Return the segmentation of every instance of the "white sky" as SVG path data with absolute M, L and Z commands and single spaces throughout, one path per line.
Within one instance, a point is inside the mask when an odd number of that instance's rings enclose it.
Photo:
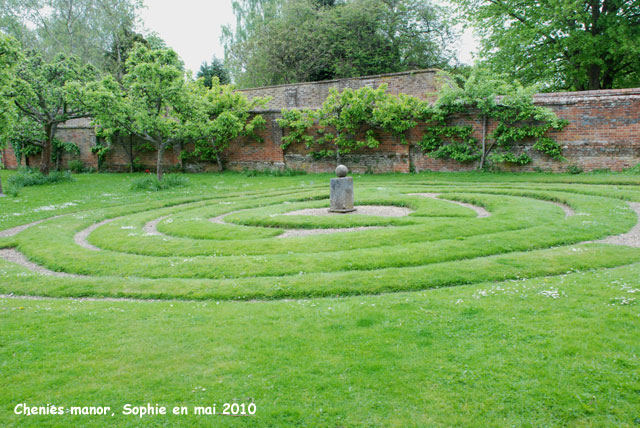
M 186 68 L 197 72 L 202 62 L 210 62 L 214 55 L 221 59 L 224 59 L 224 50 L 220 41 L 223 25 L 231 24 L 235 26 L 235 18 L 232 11 L 231 0 L 144 0 L 146 8 L 141 13 L 145 29 L 157 32 L 159 36 L 165 40 L 168 46 L 174 49 L 184 61 Z M 466 31 L 463 35 L 458 47 L 458 58 L 461 63 L 472 64 L 471 53 L 477 48 L 477 43 L 470 30 Z

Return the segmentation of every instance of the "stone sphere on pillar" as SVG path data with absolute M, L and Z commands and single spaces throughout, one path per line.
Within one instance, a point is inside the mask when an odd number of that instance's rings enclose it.
M 346 177 L 348 173 L 348 168 L 344 165 L 338 165 L 335 171 L 336 175 L 339 177 Z

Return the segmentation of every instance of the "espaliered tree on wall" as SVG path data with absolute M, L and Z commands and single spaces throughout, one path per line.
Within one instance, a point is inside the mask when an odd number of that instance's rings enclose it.
M 180 153 L 181 159 L 189 159 L 198 158 L 204 160 L 215 160 L 221 172 L 224 168 L 223 153 L 233 139 L 242 136 L 250 136 L 260 140 L 255 131 L 264 128 L 266 122 L 261 115 L 252 116 L 251 111 L 258 107 L 264 106 L 269 99 L 255 97 L 250 101 L 241 93 L 234 91 L 231 85 L 221 85 L 219 79 L 214 76 L 208 80 L 201 78 L 194 82 L 188 82 L 186 89 L 186 96 L 191 100 L 189 108 L 184 117 L 185 123 L 182 133 L 183 140 L 194 143 L 194 150 L 190 152 L 184 151 Z
M 567 124 L 548 109 L 533 104 L 533 88 L 525 88 L 516 83 L 511 84 L 480 71 L 474 71 L 460 87 L 447 78 L 434 105 L 420 99 L 402 94 L 397 96 L 386 93 L 386 84 L 376 89 L 366 87 L 358 89 L 332 90 L 319 110 L 283 110 L 278 124 L 287 131 L 281 140 L 283 149 L 294 143 L 304 143 L 314 157 L 326 157 L 335 156 L 339 164 L 341 156 L 363 147 L 375 148 L 380 145 L 380 132 L 391 134 L 402 144 L 408 144 L 406 133 L 422 122 L 425 126 L 424 134 L 417 146 L 432 157 L 467 162 L 479 161 L 479 169 L 484 168 L 489 160 L 492 164 L 509 164 L 526 165 L 532 160 L 526 151 L 516 152 L 519 143 L 533 140 L 532 148 L 557 160 L 563 160 L 561 147 L 545 134 L 552 129 L 558 130 Z M 454 121 L 464 115 L 474 117 L 479 115 L 483 124 L 481 141 L 473 137 L 474 129 L 469 125 L 456 125 Z M 487 129 L 489 121 L 497 122 L 497 127 L 489 134 Z
M 288 133 L 282 137 L 282 148 L 286 149 L 292 143 L 300 142 L 313 149 L 312 155 L 319 158 L 335 156 L 337 163 L 341 163 L 341 156 L 363 147 L 374 148 L 380 146 L 379 131 L 391 133 L 398 138 L 400 142 L 406 143 L 405 133 L 417 125 L 417 120 L 424 108 L 424 102 L 414 97 L 404 95 L 394 96 L 386 93 L 387 86 L 384 84 L 376 89 L 365 87 L 354 90 L 349 88 L 339 92 L 334 88 L 330 89 L 329 95 L 319 110 L 282 110 L 282 118 L 276 120 L 280 126 L 287 129 Z M 319 137 L 315 138 L 309 132 L 316 124 Z
M 446 80 L 433 107 L 425 110 L 422 119 L 429 124 L 421 140 L 418 144 L 423 151 L 436 158 L 452 159 L 461 162 L 469 162 L 479 160 L 479 169 L 484 169 L 487 159 L 493 164 L 507 164 L 524 165 L 532 162 L 529 154 L 522 150 L 518 153 L 514 152 L 518 143 L 528 140 L 535 140 L 532 148 L 557 160 L 563 160 L 561 147 L 553 140 L 545 135 L 550 129 L 558 130 L 563 128 L 567 122 L 559 119 L 551 110 L 535 105 L 533 101 L 534 88 L 525 88 L 517 82 L 509 83 L 481 70 L 476 70 L 459 86 L 451 80 Z M 473 135 L 473 127 L 469 125 L 454 125 L 456 117 L 469 116 L 480 116 L 482 123 L 482 136 L 479 142 Z M 495 129 L 488 135 L 488 121 L 497 122 Z

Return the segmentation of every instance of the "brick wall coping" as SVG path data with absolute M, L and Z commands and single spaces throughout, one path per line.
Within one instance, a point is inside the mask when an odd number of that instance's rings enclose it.
M 300 86 L 307 85 L 322 85 L 353 80 L 367 80 L 379 78 L 399 76 L 432 73 L 437 73 L 442 70 L 437 69 L 421 69 L 417 70 L 414 70 L 402 72 L 390 73 L 346 78 L 308 82 L 303 82 L 256 87 L 237 89 L 240 92 L 261 90 L 264 89 L 279 88 Z
M 571 92 L 539 93 L 534 95 L 534 103 L 541 105 L 553 105 L 574 104 L 582 102 L 590 102 L 613 101 L 628 99 L 640 99 L 640 88 L 628 88 L 626 89 L 596 90 L 587 91 Z

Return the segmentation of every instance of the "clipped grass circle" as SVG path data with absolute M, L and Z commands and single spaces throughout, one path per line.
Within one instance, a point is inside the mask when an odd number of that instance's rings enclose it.
M 61 215 L 24 230 L 13 238 L 13 245 L 31 261 L 50 270 L 79 276 L 72 278 L 47 278 L 39 294 L 69 296 L 121 296 L 143 298 L 236 299 L 264 299 L 363 294 L 414 290 L 499 280 L 561 274 L 576 270 L 623 265 L 639 259 L 639 249 L 587 242 L 628 231 L 638 219 L 626 202 L 600 194 L 599 189 L 586 186 L 579 192 L 539 184 L 506 186 L 483 184 L 432 185 L 399 181 L 385 183 L 384 187 L 357 185 L 356 206 L 388 207 L 401 215 L 308 215 L 329 208 L 328 191 L 323 184 L 288 190 L 279 189 L 258 193 L 235 192 L 218 196 L 165 197 L 152 203 L 125 204 L 94 211 Z M 14 268 L 16 292 L 29 292 L 29 282 L 19 267 Z M 322 234 L 295 234 L 300 230 L 323 230 Z

